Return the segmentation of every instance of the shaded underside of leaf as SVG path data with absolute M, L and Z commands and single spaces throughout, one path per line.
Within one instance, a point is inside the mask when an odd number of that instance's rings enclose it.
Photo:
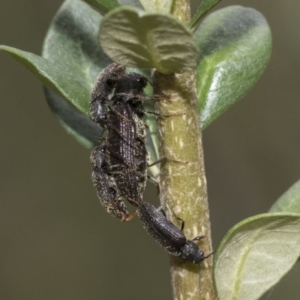
M 217 252 L 214 272 L 216 285 L 218 294 L 220 300 L 253 300 L 258 299 L 273 286 L 290 270 L 297 260 L 300 254 L 300 214 L 285 214 L 276 213 L 259 215 L 245 220 L 233 227 L 226 235 L 221 243 Z
M 63 4 L 54 18 L 45 39 L 43 47 L 43 57 L 30 53 L 9 47 L 2 46 L 0 49 L 5 51 L 10 54 L 27 68 L 49 89 L 55 93 L 48 91 L 46 94 L 49 106 L 59 119 L 64 128 L 85 146 L 90 147 L 95 144 L 96 139 L 95 134 L 102 130 L 91 123 L 88 117 L 89 113 L 89 101 L 91 90 L 98 75 L 103 68 L 110 63 L 109 59 L 100 48 L 98 40 L 98 34 L 101 18 L 99 14 L 88 5 L 81 1 L 77 0 L 67 0 Z
M 89 119 L 89 101 L 91 91 L 99 74 L 111 61 L 103 52 L 99 45 L 98 38 L 98 33 L 101 20 L 101 16 L 88 5 L 81 1 L 75 0 L 67 0 L 61 7 L 54 18 L 46 36 L 44 42 L 42 56 L 61 68 L 65 72 L 74 76 L 86 88 L 87 92 L 84 98 L 78 97 L 77 101 L 83 104 L 86 109 L 77 111 L 68 102 L 74 103 L 71 98 L 62 98 L 47 90 L 45 94 L 49 105 L 51 109 L 58 118 L 63 127 L 83 145 L 90 148 L 96 144 L 101 132 L 101 128 Z
M 43 57 L 30 53 L 9 47 L 2 46 L 0 49 L 6 51 L 26 67 L 49 89 L 55 93 L 49 91 L 45 94 L 50 107 L 66 130 L 85 146 L 92 147 L 96 141 L 96 134 L 102 130 L 88 118 L 89 114 L 89 101 L 91 90 L 99 73 L 110 61 L 109 59 L 100 49 L 97 37 L 101 19 L 100 15 L 87 5 L 81 1 L 75 0 L 66 0 L 56 15 L 47 33 L 43 47 Z
M 190 27 L 195 27 L 199 21 L 204 15 L 206 13 L 213 7 L 222 0 L 200 0 L 200 3 L 197 8 L 196 11 L 192 17 L 190 24 Z
M 139 0 L 118 0 L 119 4 L 122 6 L 130 6 L 135 7 L 140 9 L 144 8 L 143 7 L 140 2 Z
M 257 81 L 262 74 L 270 58 L 271 50 L 271 33 L 268 25 L 265 19 L 260 13 L 253 9 L 239 6 L 231 6 L 215 12 L 207 17 L 195 32 L 195 37 L 200 51 L 201 57 L 200 63 L 197 68 L 198 99 L 200 108 L 200 116 L 202 129 L 206 127 L 221 114 L 249 91 Z
M 136 7 L 141 9 L 142 7 L 139 1 L 137 0 L 82 0 L 87 3 L 97 10 L 103 15 L 107 13 L 112 10 L 121 6 L 131 6 Z
M 60 69 L 57 65 L 41 57 L 31 53 L 10 47 L 4 46 L 0 46 L 0 50 L 6 51 L 8 53 L 32 72 L 45 86 L 58 93 L 65 98 L 70 100 L 70 101 L 78 110 L 87 114 L 89 110 L 89 106 L 87 101 L 81 101 L 81 99 L 88 99 L 90 94 L 88 89 L 76 78 Z
M 140 68 L 155 68 L 163 73 L 171 73 L 175 72 L 179 73 L 196 68 L 198 61 L 198 51 L 191 33 L 186 27 L 174 18 L 169 15 L 154 13 L 145 13 L 132 8 L 127 8 L 123 7 L 107 14 L 103 19 L 100 30 L 100 43 L 106 54 L 115 62 L 128 66 Z
M 49 89 L 45 88 L 44 90 L 47 101 L 50 108 L 53 113 L 58 119 L 61 124 L 69 134 L 70 134 L 82 145 L 87 148 L 91 148 L 97 145 L 100 136 L 102 132 L 102 128 L 92 121 L 86 116 L 80 112 L 62 98 Z
M 151 12 L 155 11 L 157 12 L 170 13 L 173 2 L 173 0 L 140 0 L 140 2 L 146 11 Z
M 293 185 L 276 201 L 272 207 L 271 206 L 270 212 L 285 212 L 300 213 L 300 180 Z
M 89 100 L 92 87 L 99 73 L 110 61 L 106 55 L 101 50 L 98 43 L 97 35 L 101 19 L 99 14 L 83 2 L 76 0 L 67 0 L 62 6 L 55 17 L 46 36 L 43 49 L 43 58 L 34 54 L 9 47 L 1 46 L 0 49 L 9 53 L 31 71 L 48 88 L 62 96 L 61 101 L 67 101 L 71 104 L 65 104 L 63 112 L 60 116 L 60 120 L 64 122 L 64 114 L 67 120 L 69 118 L 69 114 L 74 116 L 73 110 L 75 109 L 87 116 L 89 115 Z M 69 107 L 70 113 L 66 108 Z M 82 118 L 80 122 L 82 125 Z M 68 124 L 66 119 L 65 123 Z M 86 139 L 87 137 L 81 137 Z
M 107 13 L 107 12 L 116 8 L 120 6 L 119 2 L 116 0 L 82 0 L 85 2 L 89 4 L 95 8 L 96 9 L 103 14 Z

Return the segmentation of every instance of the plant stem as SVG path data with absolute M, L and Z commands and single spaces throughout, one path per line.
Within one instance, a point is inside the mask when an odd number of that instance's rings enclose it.
M 157 108 L 160 114 L 165 116 L 175 114 L 175 116 L 158 119 L 158 130 L 160 155 L 168 159 L 161 167 L 161 200 L 169 220 L 180 226 L 177 216 L 185 221 L 184 232 L 188 239 L 203 235 L 205 237 L 199 244 L 206 255 L 212 252 L 211 233 L 207 195 L 207 190 L 204 166 L 202 140 L 196 91 L 196 79 L 194 71 L 181 74 L 175 74 L 165 75 L 155 71 L 153 76 L 154 90 L 155 95 L 165 95 L 168 100 L 157 101 Z M 173 294 L 175 300 L 217 300 L 212 277 L 212 257 L 205 260 L 199 266 L 187 263 L 173 256 L 170 259 Z M 174 0 L 172 10 L 173 15 L 186 24 L 190 21 L 190 0 Z
M 180 227 L 180 223 L 176 216 L 184 220 L 185 224 L 184 233 L 190 239 L 204 234 L 205 238 L 201 242 L 201 249 L 207 254 L 212 252 L 210 223 L 209 218 L 205 177 L 198 108 L 196 98 L 195 77 L 193 72 L 181 74 L 164 75 L 155 71 L 154 79 L 155 94 L 165 94 L 170 99 L 158 101 L 158 112 L 163 115 L 178 114 L 178 115 L 165 118 L 159 118 L 158 122 L 160 147 L 160 155 L 169 159 L 161 167 L 161 200 L 168 218 Z M 171 271 L 174 299 L 207 299 L 216 299 L 212 278 L 212 258 L 204 260 L 199 267 L 190 263 L 185 263 L 175 257 L 171 257 Z M 200 279 L 199 273 L 201 268 Z

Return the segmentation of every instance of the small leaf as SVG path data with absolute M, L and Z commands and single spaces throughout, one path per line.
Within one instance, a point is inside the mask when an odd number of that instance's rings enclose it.
M 141 9 L 143 8 L 139 0 L 118 0 L 119 4 L 122 6 L 130 6 L 135 7 Z
M 91 123 L 89 119 L 89 102 L 90 94 L 97 77 L 100 72 L 110 61 L 106 55 L 100 49 L 97 37 L 101 19 L 99 14 L 86 4 L 81 1 L 73 0 L 66 0 L 56 15 L 46 36 L 43 48 L 43 58 L 36 55 L 9 47 L 1 47 L 1 49 L 10 53 L 23 64 L 29 68 L 48 88 L 62 96 L 62 98 L 49 92 L 46 95 L 50 108 L 54 111 L 60 122 L 68 132 L 75 136 L 77 131 L 77 140 L 81 141 L 84 145 L 90 147 L 95 143 L 96 125 Z M 98 133 L 102 129 L 98 127 Z M 87 130 L 88 127 L 91 131 Z
M 271 206 L 270 212 L 289 212 L 300 213 L 300 180 L 293 185 L 276 201 L 272 207 Z
M 100 137 L 101 128 L 89 119 L 89 104 L 90 94 L 96 80 L 101 70 L 111 62 L 101 49 L 98 40 L 98 33 L 101 20 L 101 16 L 88 5 L 81 1 L 73 0 L 66 0 L 55 16 L 44 40 L 42 56 L 52 62 L 62 70 L 76 77 L 86 88 L 88 92 L 85 97 L 80 100 L 86 108 L 86 110 L 75 111 L 73 107 L 67 101 L 73 102 L 73 100 L 68 98 L 63 99 L 48 90 L 45 94 L 47 100 L 50 107 L 66 130 L 85 146 L 90 148 L 97 143 L 96 134 Z M 80 113 L 81 111 L 85 116 Z
M 156 11 L 157 12 L 170 13 L 173 2 L 173 0 L 140 0 L 141 3 L 145 10 L 149 12 L 151 11 L 152 12 Z
M 142 9 L 142 7 L 139 1 L 137 0 L 82 0 L 85 2 L 89 4 L 97 10 L 103 15 L 112 10 L 123 5 L 136 7 Z
M 196 68 L 198 61 L 198 51 L 191 33 L 186 27 L 174 18 L 169 15 L 154 13 L 145 13 L 132 8 L 124 7 L 115 10 L 109 13 L 103 18 L 100 29 L 100 43 L 105 53 L 114 61 L 127 66 L 143 68 L 155 68 L 164 73 L 170 73 L 175 72 L 179 73 Z
M 49 61 L 41 57 L 34 54 L 6 46 L 0 46 L 0 50 L 6 51 L 8 53 L 27 68 L 35 75 L 36 75 L 45 86 L 58 93 L 62 96 L 70 101 L 76 108 L 82 112 L 87 115 L 89 111 L 88 101 L 86 101 L 89 97 L 89 91 L 85 85 L 75 77 L 74 77 L 68 73 L 66 73 L 56 65 Z
M 44 90 L 47 101 L 50 108 L 53 113 L 58 119 L 61 124 L 67 132 L 71 135 L 82 145 L 87 148 L 91 148 L 98 144 L 99 137 L 102 132 L 102 128 L 92 121 L 86 116 L 80 112 L 71 105 L 66 101 L 56 94 L 49 89 L 45 88 Z
M 99 45 L 98 38 L 98 33 L 102 17 L 88 5 L 81 1 L 75 0 L 66 0 L 55 16 L 45 38 L 43 46 L 42 56 L 56 65 L 62 70 L 70 74 L 78 79 L 88 89 L 90 93 L 100 72 L 111 62 L 107 56 L 103 52 Z M 89 106 L 89 97 L 84 100 L 86 106 Z
M 107 13 L 107 12 L 116 8 L 120 6 L 119 2 L 116 0 L 82 0 L 85 2 L 96 8 L 98 10 L 103 14 Z
M 198 99 L 200 108 L 200 117 L 202 129 L 206 127 L 232 105 L 249 91 L 261 76 L 270 58 L 271 50 L 271 33 L 268 24 L 262 15 L 253 9 L 236 6 L 233 6 L 217 11 L 206 18 L 196 31 L 195 35 L 201 55 L 201 61 L 197 68 Z
M 264 214 L 249 218 L 241 222 L 232 228 L 226 235 L 221 243 L 217 252 L 214 273 L 219 300 L 254 300 L 258 299 L 281 279 L 293 266 L 296 262 L 300 254 L 300 214 L 288 214 L 274 213 L 272 214 Z
M 190 24 L 190 27 L 195 27 L 199 21 L 204 15 L 206 13 L 217 4 L 222 0 L 199 0 L 201 1 L 196 10 L 196 11 L 192 17 Z

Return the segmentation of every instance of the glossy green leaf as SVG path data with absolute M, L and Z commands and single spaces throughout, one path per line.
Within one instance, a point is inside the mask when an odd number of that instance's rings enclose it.
M 32 72 L 45 86 L 58 93 L 62 96 L 70 101 L 77 109 L 86 114 L 88 114 L 89 110 L 88 101 L 85 100 L 89 98 L 89 91 L 85 85 L 73 75 L 66 72 L 57 65 L 41 57 L 34 54 L 6 46 L 0 46 L 0 50 L 5 51 L 8 53 Z
M 200 52 L 201 58 L 200 63 L 197 68 L 198 99 L 200 108 L 200 116 L 202 129 L 206 127 L 232 105 L 249 91 L 261 76 L 270 58 L 271 50 L 271 33 L 268 25 L 265 19 L 260 13 L 253 9 L 239 6 L 232 6 L 215 12 L 207 17 L 195 32 L 195 36 Z
M 197 8 L 196 11 L 192 17 L 190 24 L 191 27 L 195 27 L 201 18 L 202 17 L 212 8 L 222 0 L 200 0 L 200 3 Z
M 149 12 L 153 12 L 155 11 L 157 12 L 170 13 L 173 2 L 173 0 L 140 0 L 141 3 L 145 10 Z
M 66 0 L 55 16 L 45 38 L 43 46 L 42 56 L 56 65 L 62 70 L 70 74 L 75 77 L 91 92 L 97 77 L 103 68 L 107 66 L 111 62 L 101 49 L 97 37 L 102 17 L 88 5 L 81 1 L 77 0 Z M 89 107 L 89 96 L 84 100 L 85 106 Z
M 89 148 L 93 147 L 97 142 L 102 130 L 100 127 L 89 119 L 89 101 L 91 92 L 97 77 L 103 68 L 111 62 L 101 49 L 98 42 L 98 32 L 101 19 L 101 16 L 88 5 L 81 1 L 75 0 L 66 0 L 56 15 L 45 38 L 42 57 L 23 51 L 9 47 L 1 46 L 0 50 L 6 51 L 28 68 L 38 77 L 47 88 L 45 93 L 49 106 L 67 132 L 77 139 L 80 143 Z M 149 134 L 147 138 L 147 144 L 151 157 L 151 161 L 156 159 L 155 147 Z M 158 174 L 157 166 L 151 169 L 153 174 Z
M 68 98 L 60 98 L 49 91 L 45 94 L 50 107 L 64 127 L 70 133 L 85 146 L 90 147 L 97 142 L 96 134 L 100 135 L 102 129 L 96 125 L 88 118 L 89 112 L 89 102 L 90 94 L 97 77 L 103 68 L 107 66 L 111 61 L 103 52 L 99 46 L 98 37 L 98 32 L 101 20 L 101 16 L 88 5 L 81 1 L 67 0 L 58 11 L 52 22 L 44 41 L 42 56 L 53 63 L 65 72 L 74 76 L 84 85 L 88 92 L 84 98 L 78 99 L 86 108 L 86 110 L 75 111 L 73 107 L 67 101 L 73 102 L 73 100 Z M 85 113 L 84 117 L 80 112 Z
M 81 1 L 67 0 L 58 12 L 53 21 L 50 27 L 44 42 L 43 53 L 43 57 L 62 67 L 67 72 L 71 74 L 75 74 L 86 86 L 89 91 L 89 97 L 83 100 L 89 109 L 89 100 L 91 91 L 99 74 L 111 61 L 103 52 L 99 45 L 98 38 L 98 33 L 102 17 L 87 5 Z M 80 143 L 89 148 L 98 143 L 98 138 L 101 133 L 101 128 L 88 118 L 88 113 L 84 116 L 61 98 L 49 91 L 48 90 L 45 94 L 50 107 L 66 130 L 77 139 Z M 147 140 L 147 146 L 151 155 L 151 161 L 155 159 L 156 155 L 152 141 L 149 136 Z M 149 78 L 150 72 L 143 72 L 143 75 Z M 137 70 L 127 70 L 129 71 L 142 72 Z M 157 172 L 156 167 L 151 170 Z
M 142 68 L 155 68 L 164 73 L 170 73 L 175 72 L 179 73 L 196 68 L 198 61 L 198 51 L 191 33 L 186 27 L 177 20 L 169 15 L 154 13 L 145 13 L 132 8 L 127 8 L 123 7 L 115 10 L 107 14 L 103 19 L 100 29 L 100 39 L 101 45 L 105 53 L 114 61 L 128 66 Z
M 271 206 L 270 212 L 289 212 L 300 213 L 300 180 L 293 185 L 276 201 L 272 207 Z
M 275 213 L 260 215 L 244 220 L 232 228 L 226 235 L 221 243 L 217 252 L 214 270 L 215 280 L 218 296 L 220 300 L 254 300 L 258 299 L 281 279 L 293 266 L 296 262 L 300 254 L 300 214 L 286 214 Z
M 91 91 L 97 76 L 100 72 L 110 61 L 106 55 L 100 49 L 97 37 L 101 19 L 100 15 L 89 6 L 81 1 L 73 0 L 67 0 L 62 6 L 56 15 L 50 27 L 45 39 L 43 47 L 43 58 L 30 53 L 8 47 L 0 48 L 7 51 L 28 68 L 41 80 L 46 87 L 62 96 L 62 98 L 49 91 L 46 94 L 47 101 L 51 109 L 55 114 L 65 129 L 84 145 L 91 148 L 97 141 L 96 135 L 100 135 L 101 129 L 89 119 L 89 100 Z

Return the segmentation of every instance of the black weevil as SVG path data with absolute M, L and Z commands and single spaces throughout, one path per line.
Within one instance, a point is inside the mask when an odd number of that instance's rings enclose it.
M 209 257 L 212 253 L 206 256 L 205 256 L 203 251 L 201 251 L 194 241 L 199 240 L 204 237 L 202 235 L 191 240 L 187 239 L 182 231 L 166 218 L 161 209 L 157 209 L 152 205 L 143 201 L 138 207 L 137 214 L 142 222 L 143 226 L 150 236 L 152 236 L 156 242 L 162 246 L 170 254 L 176 256 L 186 261 L 189 261 L 195 264 L 198 264 L 205 259 Z

